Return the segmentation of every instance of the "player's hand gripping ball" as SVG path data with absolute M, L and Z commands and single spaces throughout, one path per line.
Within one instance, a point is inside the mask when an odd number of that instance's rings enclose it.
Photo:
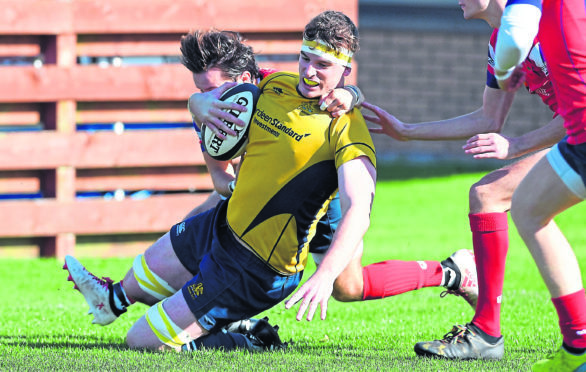
M 225 133 L 226 139 L 219 138 L 212 130 L 208 130 L 206 126 L 202 125 L 201 132 L 203 144 L 209 155 L 214 159 L 223 161 L 235 158 L 242 154 L 248 142 L 248 134 L 251 120 L 255 110 L 258 99 L 260 95 L 260 89 L 253 84 L 247 83 L 241 83 L 226 91 L 220 98 L 221 101 L 233 102 L 238 104 L 247 108 L 247 112 L 242 112 L 235 110 L 226 110 L 236 117 L 237 117 L 246 123 L 245 127 L 238 127 L 233 123 L 225 120 L 223 121 L 228 127 L 236 132 L 236 136 L 232 136 Z

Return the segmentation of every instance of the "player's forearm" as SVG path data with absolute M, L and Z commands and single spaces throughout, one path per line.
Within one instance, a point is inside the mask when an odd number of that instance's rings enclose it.
M 498 127 L 498 123 L 492 118 L 485 115 L 482 108 L 473 112 L 460 116 L 443 120 L 406 125 L 404 133 L 405 137 L 411 140 L 446 140 L 465 139 L 476 134 L 494 131 Z
M 553 119 L 546 125 L 535 130 L 529 132 L 519 137 L 511 140 L 514 144 L 513 152 L 513 157 L 517 157 L 552 146 L 560 141 L 566 135 L 566 131 L 563 125 L 563 118 L 559 115 Z
M 203 94 L 199 93 L 194 93 L 189 97 L 188 102 L 188 110 L 196 124 L 201 128 L 201 124 L 203 120 L 203 116 L 200 108 L 205 100 Z
M 222 196 L 227 197 L 231 195 L 233 190 L 233 185 L 230 184 L 235 180 L 235 176 L 231 174 L 227 173 L 220 173 L 219 171 L 216 175 L 212 174 L 212 181 L 214 185 L 214 189 Z
M 212 158 L 206 153 L 204 153 L 204 159 L 209 173 L 211 177 L 214 188 L 220 195 L 227 197 L 231 195 L 232 191 L 229 186 L 231 182 L 235 179 L 235 173 L 234 168 L 230 161 L 222 161 L 216 160 Z

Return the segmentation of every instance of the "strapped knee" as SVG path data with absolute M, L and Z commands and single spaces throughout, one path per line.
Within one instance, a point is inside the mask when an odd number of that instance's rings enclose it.
M 181 350 L 182 345 L 187 344 L 194 339 L 184 330 L 175 324 L 170 318 L 164 309 L 163 303 L 164 305 L 165 300 L 163 300 L 149 308 L 145 316 L 146 320 L 156 337 L 163 343 L 178 351 Z
M 160 277 L 149 268 L 143 254 L 139 254 L 135 259 L 133 265 L 134 276 L 140 288 L 147 293 L 159 300 L 162 300 L 172 295 L 178 291 L 171 287 L 165 280 Z

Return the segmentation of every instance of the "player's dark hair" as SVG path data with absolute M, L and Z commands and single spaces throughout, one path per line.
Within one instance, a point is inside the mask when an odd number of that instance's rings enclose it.
M 319 39 L 331 46 L 334 50 L 339 51 L 341 47 L 347 49 L 353 53 L 358 51 L 359 47 L 359 36 L 357 27 L 348 16 L 341 12 L 335 11 L 324 11 L 315 17 L 306 25 L 303 36 L 307 40 L 314 40 Z
M 182 54 L 181 59 L 181 63 L 193 73 L 202 73 L 207 71 L 212 68 L 218 68 L 223 71 L 226 77 L 235 80 L 239 76 L 246 71 L 250 72 L 252 78 L 255 79 L 259 76 L 259 69 L 252 48 L 244 43 L 242 38 L 238 32 L 210 30 L 208 31 L 195 31 L 182 36 L 180 49 Z

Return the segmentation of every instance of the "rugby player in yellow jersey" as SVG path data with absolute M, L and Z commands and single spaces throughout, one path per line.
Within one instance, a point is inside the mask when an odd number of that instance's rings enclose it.
M 258 84 L 261 79 L 275 72 L 277 70 L 258 68 L 252 48 L 244 43 L 240 35 L 235 32 L 210 30 L 190 32 L 181 38 L 182 63 L 193 75 L 193 81 L 201 93 L 194 93 L 190 102 L 190 110 L 193 116 L 195 130 L 200 137 L 200 123 L 219 120 L 223 112 L 218 106 L 226 103 L 216 98 L 224 91 L 237 83 L 245 82 Z M 175 293 L 180 287 L 167 289 L 162 294 L 145 285 L 140 275 L 136 276 L 134 268 L 130 269 L 124 280 L 113 282 L 96 277 L 85 269 L 81 263 L 73 257 L 67 255 L 65 268 L 70 272 L 69 280 L 74 282 L 87 301 L 94 319 L 92 323 L 104 326 L 113 323 L 132 303 L 142 303 L 150 306 Z M 270 350 L 286 346 L 280 340 L 276 331 L 279 327 L 271 327 L 268 323 L 268 319 L 245 319 L 228 325 L 220 332 L 211 333 L 188 346 L 192 349 L 199 348 L 221 348 L 225 350 L 241 349 L 258 350 Z M 203 155 L 215 188 L 206 201 L 192 210 L 183 220 L 212 208 L 223 199 L 220 195 L 227 197 L 231 195 L 235 177 L 232 161 L 219 161 L 212 158 L 202 146 Z M 309 250 L 316 264 L 320 262 L 328 248 L 338 223 L 341 218 L 340 198 L 336 197 L 330 203 L 327 212 L 318 223 L 315 235 L 310 243 Z M 320 108 L 327 110 L 334 116 L 342 115 L 364 100 L 358 87 L 345 86 L 333 90 L 325 97 L 321 98 Z M 157 261 L 143 269 L 141 260 L 136 261 L 138 273 L 159 272 Z M 199 269 L 195 267 L 191 274 L 196 275 Z
M 236 186 L 231 197 L 213 209 L 178 224 L 151 246 L 134 266 L 136 276 L 143 281 L 141 285 L 162 293 L 175 286 L 182 286 L 182 290 L 154 305 L 132 326 L 127 335 L 127 344 L 134 348 L 159 349 L 170 348 L 177 349 L 233 321 L 253 316 L 279 303 L 291 294 L 299 283 L 307 260 L 308 244 L 333 195 L 339 190 L 343 215 L 329 250 L 317 271 L 288 302 L 289 307 L 296 301 L 303 299 L 298 314 L 300 319 L 306 311 L 309 320 L 321 305 L 321 319 L 325 318 L 334 280 L 348 264 L 368 227 L 376 177 L 374 148 L 364 120 L 357 109 L 336 119 L 320 109 L 319 99 L 341 83 L 343 77 L 349 73 L 352 53 L 358 49 L 358 30 L 348 17 L 338 12 L 324 12 L 313 19 L 306 27 L 298 74 L 276 73 L 259 85 L 262 91 L 250 131 L 246 157 L 242 162 Z M 154 261 L 161 270 L 156 273 L 148 269 Z M 194 267 L 199 273 L 194 277 L 191 271 Z

